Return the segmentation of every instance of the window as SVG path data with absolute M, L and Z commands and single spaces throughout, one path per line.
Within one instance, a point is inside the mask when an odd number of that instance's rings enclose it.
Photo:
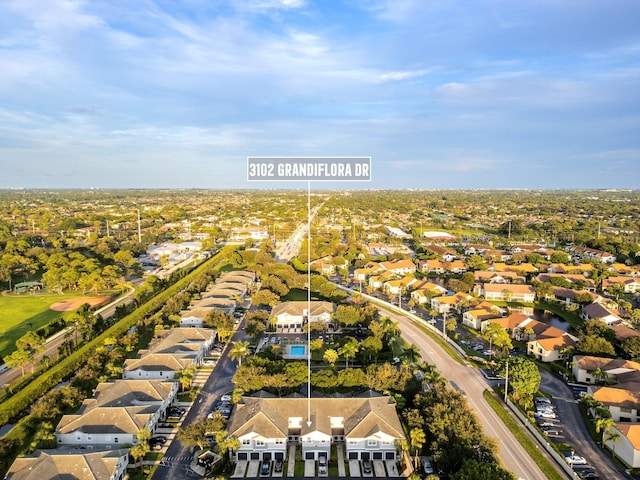
M 632 413 L 632 409 L 628 408 L 621 407 L 620 410 L 621 413 Z
M 114 437 L 114 443 L 118 443 L 119 441 L 118 437 Z
M 349 445 L 357 445 L 358 441 L 357 443 L 357 440 L 350 440 L 348 441 Z
M 87 436 L 87 441 L 92 441 L 92 437 L 91 436 Z
M 282 439 L 276 439 L 275 442 L 276 445 L 280 445 L 284 444 L 284 440 Z
M 261 440 L 256 440 L 255 443 L 256 446 L 265 446 L 265 442 Z
M 79 441 L 83 440 L 82 439 L 81 436 L 77 435 L 79 436 L 76 436 L 76 440 Z
M 377 440 L 372 439 L 368 439 L 367 442 L 367 446 L 374 447 L 372 446 L 377 446 L 378 443 Z
M 243 439 L 242 442 L 243 445 L 249 445 L 251 444 L 251 440 L 247 439 Z

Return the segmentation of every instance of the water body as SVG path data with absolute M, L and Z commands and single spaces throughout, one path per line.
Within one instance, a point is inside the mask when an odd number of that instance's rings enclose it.
M 546 312 L 541 309 L 534 309 L 532 316 L 534 319 L 548 324 L 549 325 L 560 329 L 564 331 L 568 331 L 571 325 L 566 321 L 550 312 Z

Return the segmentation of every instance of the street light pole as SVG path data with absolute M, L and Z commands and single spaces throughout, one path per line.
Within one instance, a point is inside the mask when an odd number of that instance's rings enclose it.
M 509 358 L 507 358 L 506 369 L 505 381 L 505 385 L 504 402 L 507 403 L 508 397 L 508 393 L 509 365 Z

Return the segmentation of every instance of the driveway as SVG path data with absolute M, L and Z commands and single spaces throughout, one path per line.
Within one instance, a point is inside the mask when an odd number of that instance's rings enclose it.
M 212 410 L 215 402 L 224 394 L 234 389 L 234 385 L 231 381 L 238 364 L 227 356 L 228 346 L 222 353 L 214 369 L 201 390 L 196 400 L 184 418 L 182 426 L 201 420 Z M 185 472 L 188 472 L 188 462 L 174 460 L 166 462 L 156 470 L 152 478 L 154 480 L 181 480 L 185 478 Z M 166 459 L 181 459 L 192 454 L 176 439 L 170 444 L 164 457 Z M 230 342 L 239 341 L 243 339 L 245 335 L 242 329 L 238 328 Z M 252 476 L 253 461 L 248 466 L 247 476 Z M 239 326 L 243 327 L 244 319 Z
M 609 455 L 600 450 L 589 435 L 578 404 L 574 397 L 573 391 L 564 381 L 545 369 L 540 369 L 541 379 L 541 390 L 554 396 L 553 402 L 556 406 L 558 418 L 564 426 L 563 433 L 565 437 L 564 441 L 573 447 L 577 455 L 583 456 L 603 479 L 629 478 L 614 465 Z

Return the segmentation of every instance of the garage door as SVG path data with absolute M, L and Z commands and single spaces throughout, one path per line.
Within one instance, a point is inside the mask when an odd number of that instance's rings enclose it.
M 280 452 L 276 452 L 275 455 L 275 459 L 278 460 L 284 460 L 284 453 Z
M 386 452 L 385 457 L 386 460 L 395 460 L 395 454 L 392 452 Z
M 383 453 L 381 452 L 374 452 L 373 455 L 373 459 L 376 460 L 382 460 L 383 458 Z
M 361 459 L 363 460 L 370 459 L 370 453 L 368 452 L 362 452 L 361 455 Z
M 259 453 L 256 452 L 252 452 L 250 455 L 251 460 L 259 460 Z
M 271 452 L 264 452 L 263 455 L 263 460 L 266 461 L 270 461 L 272 456 Z
M 246 461 L 247 459 L 247 453 L 245 452 L 243 453 L 238 453 L 237 456 L 237 460 L 240 461 Z
M 305 459 L 308 460 L 314 460 L 315 458 L 314 452 L 306 452 L 305 455 Z
M 356 452 L 349 452 L 348 457 L 349 460 L 358 460 L 358 453 Z

